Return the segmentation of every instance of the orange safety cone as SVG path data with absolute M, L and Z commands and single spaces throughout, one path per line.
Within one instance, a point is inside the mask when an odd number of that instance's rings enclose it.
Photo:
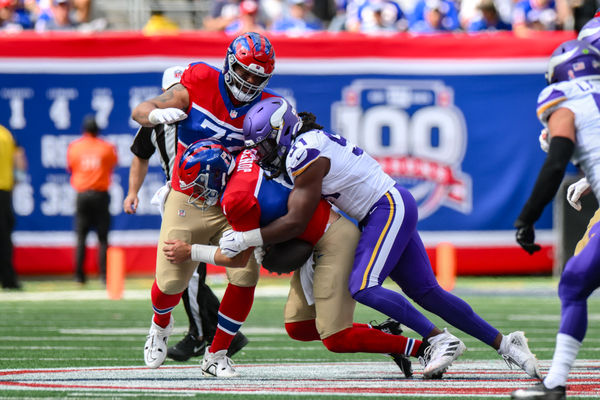
M 443 242 L 436 245 L 436 267 L 437 273 L 436 277 L 438 282 L 443 289 L 450 291 L 454 289 L 456 280 L 456 268 L 457 260 L 455 247 L 451 243 Z
M 125 254 L 123 249 L 118 247 L 110 247 L 107 251 L 107 265 L 106 288 L 109 299 L 116 300 L 122 299 L 125 285 Z

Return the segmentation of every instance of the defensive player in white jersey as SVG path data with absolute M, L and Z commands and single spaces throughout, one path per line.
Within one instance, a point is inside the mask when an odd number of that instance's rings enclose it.
M 294 187 L 288 199 L 288 213 L 262 228 L 244 232 L 226 231 L 220 241 L 221 251 L 229 257 L 249 247 L 283 241 L 296 236 L 303 229 L 322 196 L 358 221 L 361 232 L 349 281 L 349 290 L 354 299 L 385 314 L 406 325 L 426 338 L 444 358 L 453 361 L 465 351 L 465 344 L 446 330 L 441 330 L 420 312 L 400 293 L 383 287 L 382 283 L 388 276 L 400 286 L 405 294 L 421 306 L 496 349 L 508 363 L 513 363 L 524 369 L 530 376 L 539 377 L 537 361 L 528 348 L 526 339 L 522 332 L 514 332 L 505 337 L 499 331 L 477 315 L 467 303 L 441 288 L 435 278 L 423 244 L 416 229 L 417 217 L 416 202 L 408 190 L 395 183 L 372 157 L 340 136 L 323 131 L 311 113 L 301 113 L 299 118 L 288 102 L 281 98 L 259 102 L 250 109 L 243 124 L 245 146 L 257 148 L 260 166 L 274 174 L 286 173 L 293 179 Z M 447 368 L 428 364 L 424 369 L 424 377 L 439 377 Z M 294 115 L 296 123 L 288 123 L 290 113 Z
M 600 51 L 583 40 L 572 40 L 561 44 L 553 53 L 548 64 L 547 80 L 550 85 L 541 92 L 538 98 L 537 116 L 548 131 L 550 142 L 546 159 L 540 171 L 534 187 L 515 224 L 518 243 L 531 254 L 540 248 L 535 242 L 534 224 L 558 190 L 569 161 L 577 163 L 585 174 L 595 195 L 600 196 Z M 587 329 L 587 299 L 594 290 L 600 286 L 599 224 L 593 219 L 574 256 L 567 263 L 560 279 L 558 292 L 561 303 L 561 320 L 551 367 L 543 382 L 527 389 L 520 389 L 512 393 L 512 399 L 566 399 L 566 385 L 568 373 L 573 365 Z

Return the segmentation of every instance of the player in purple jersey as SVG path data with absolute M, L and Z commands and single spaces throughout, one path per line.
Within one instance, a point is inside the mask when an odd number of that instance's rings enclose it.
M 600 128 L 599 100 L 600 96 L 600 51 L 591 45 L 600 37 L 600 27 L 597 21 L 591 21 L 580 31 L 580 40 L 571 40 L 560 45 L 553 53 L 550 59 L 546 76 L 549 86 L 542 91 L 538 99 L 538 117 L 547 129 L 550 138 L 546 159 L 540 170 L 534 187 L 515 224 L 517 241 L 530 255 L 541 249 L 535 242 L 534 224 L 558 190 L 570 160 L 578 163 L 588 179 L 595 196 L 600 194 L 598 132 Z M 512 399 L 532 400 L 536 399 L 557 400 L 566 398 L 566 385 L 569 372 L 574 364 L 586 333 L 588 321 L 587 299 L 600 285 L 600 242 L 600 213 L 596 213 L 590 221 L 585 235 L 577 245 L 574 256 L 567 262 L 560 278 L 558 293 L 561 303 L 561 320 L 551 367 L 543 382 L 525 389 L 520 389 L 512 393 Z
M 405 294 L 425 309 L 436 314 L 451 324 L 494 348 L 508 363 L 518 365 L 531 376 L 540 378 L 536 359 L 527 346 L 527 340 L 522 332 L 514 332 L 505 336 L 475 313 L 467 303 L 441 288 L 435 278 L 423 244 L 416 229 L 417 217 L 416 202 L 408 190 L 395 183 L 372 157 L 340 136 L 324 132 L 312 114 L 305 113 L 295 117 L 301 127 L 288 115 L 296 112 L 284 99 L 269 99 L 259 103 L 249 111 L 244 122 L 245 146 L 257 148 L 260 165 L 274 173 L 287 173 L 294 181 L 294 187 L 289 197 L 287 214 L 262 228 L 244 232 L 225 232 L 220 242 L 222 252 L 230 257 L 249 247 L 283 241 L 295 236 L 305 225 L 321 197 L 325 197 L 340 209 L 359 221 L 362 233 L 356 249 L 354 263 L 349 282 L 349 289 L 354 299 L 391 317 L 421 334 L 432 345 L 431 360 L 437 360 L 425 364 L 423 373 L 426 378 L 440 377 L 450 363 L 465 351 L 465 345 L 445 329 L 441 330 L 420 312 L 400 293 L 383 287 L 382 283 L 388 276 L 400 286 Z

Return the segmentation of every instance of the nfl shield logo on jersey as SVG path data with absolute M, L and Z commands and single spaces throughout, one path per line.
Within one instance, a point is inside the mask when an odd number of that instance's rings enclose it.
M 419 204 L 419 218 L 424 219 L 442 207 L 447 207 L 466 214 L 472 211 L 472 190 L 471 177 L 462 171 L 462 164 L 466 150 L 467 130 L 463 114 L 454 104 L 454 91 L 439 80 L 358 79 L 342 90 L 342 100 L 332 106 L 332 129 L 363 149 L 377 160 L 388 174 L 400 184 L 408 188 Z
M 180 208 L 177 212 L 177 215 L 180 217 L 185 217 L 186 215 L 186 214 L 185 210 L 181 209 Z

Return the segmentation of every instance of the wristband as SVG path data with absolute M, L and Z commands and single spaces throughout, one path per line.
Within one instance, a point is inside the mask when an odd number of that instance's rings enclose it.
M 263 246 L 263 241 L 262 236 L 260 231 L 260 227 L 250 231 L 243 232 L 242 234 L 245 244 L 249 247 Z
M 196 244 L 191 245 L 191 260 L 199 262 L 209 263 L 215 265 L 215 255 L 218 248 L 217 246 L 204 245 Z

